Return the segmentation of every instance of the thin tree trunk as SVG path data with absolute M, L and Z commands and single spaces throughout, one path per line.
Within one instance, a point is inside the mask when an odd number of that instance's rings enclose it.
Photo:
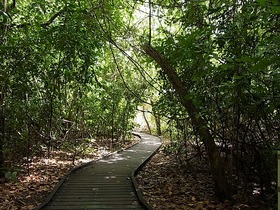
M 191 99 L 187 97 L 189 91 L 183 84 L 176 72 L 174 68 L 169 64 L 168 60 L 164 57 L 152 47 L 149 45 L 145 45 L 143 48 L 147 55 L 148 55 L 152 58 L 159 64 L 173 86 L 175 90 L 179 97 L 181 103 L 185 108 L 189 115 L 193 125 L 205 146 L 207 151 L 208 156 L 210 163 L 211 171 L 215 185 L 215 189 L 216 195 L 219 200 L 224 200 L 231 197 L 231 188 L 226 178 L 224 168 L 224 164 L 222 159 L 219 154 L 219 151 L 214 141 L 214 137 L 211 134 L 204 119 L 201 117 L 200 113 L 195 105 Z
M 159 136 L 161 136 L 162 133 L 161 128 L 161 124 L 160 115 L 156 114 L 154 115 L 156 124 L 157 134 Z
M 124 110 L 123 109 L 122 122 L 122 132 L 121 130 L 122 135 L 122 139 L 123 143 L 125 143 L 127 130 L 128 120 L 127 121 L 128 116 L 127 111 L 128 113 L 128 102 L 126 99 L 126 104 Z
M 1 78 L 0 101 L 0 178 L 3 178 L 4 176 L 4 170 L 3 172 L 4 164 L 4 154 L 3 149 L 4 151 L 5 135 L 5 105 L 6 87 L 7 81 L 4 80 L 6 80 L 5 76 L 6 72 L 2 69 L 1 70 L 1 74 L 2 74 Z M 7 31 L 8 27 L 6 23 L 7 23 L 7 18 L 4 18 L 4 20 L 1 28 L 2 32 L 1 37 L 1 42 L 2 46 L 5 46 L 7 42 Z M 2 9 L 4 13 L 8 13 L 8 1 L 6 0 L 2 0 L 3 9 L 2 7 Z M 11 10 L 15 8 L 15 0 L 14 0 L 12 6 L 11 4 L 9 10 Z M 4 62 L 4 60 L 1 61 Z
M 114 124 L 115 118 L 115 110 L 116 112 L 115 107 L 115 100 L 113 95 L 113 100 L 112 109 L 111 118 L 112 122 L 111 127 L 112 125 L 111 132 L 111 141 L 110 150 L 113 150 L 114 137 L 115 129 L 115 122 Z
M 143 117 L 146 123 L 149 133 L 150 135 L 151 133 L 151 128 L 145 114 L 144 108 L 143 106 L 143 110 L 142 114 L 143 112 Z
M 29 176 L 30 174 L 30 158 L 31 160 L 30 152 L 30 148 L 31 150 L 30 145 L 31 138 L 30 125 L 30 121 L 28 115 L 29 115 L 28 111 L 29 111 L 28 105 L 29 101 L 29 97 L 27 92 L 25 95 L 25 115 L 26 119 L 27 123 L 26 121 L 27 137 L 27 151 L 26 155 L 27 159 L 27 172 Z
M 4 164 L 4 151 L 3 153 L 5 138 L 5 122 L 4 105 L 4 99 L 5 95 L 2 91 L 4 90 L 1 90 L 0 97 L 0 178 L 3 178 L 4 176 L 4 170 L 3 172 Z
M 47 150 L 47 154 L 48 152 L 47 156 L 49 160 L 50 156 L 52 141 L 52 128 L 53 124 L 52 126 L 53 116 L 53 93 L 51 93 L 50 96 L 50 101 L 49 116 L 50 114 L 49 118 L 49 122 L 48 135 Z

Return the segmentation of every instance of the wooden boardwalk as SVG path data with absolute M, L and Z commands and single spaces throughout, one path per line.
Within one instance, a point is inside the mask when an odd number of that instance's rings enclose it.
M 139 201 L 136 191 L 133 184 L 135 170 L 147 160 L 160 147 L 161 143 L 160 138 L 146 134 L 136 133 L 137 135 L 141 136 L 141 142 L 128 149 L 103 159 L 91 163 L 86 166 L 72 172 L 68 176 L 60 186 L 38 209 L 46 210 L 55 209 L 70 209 L 74 210 L 85 209 L 107 209 L 115 210 L 120 209 L 124 210 L 133 209 L 147 209 L 149 208 Z

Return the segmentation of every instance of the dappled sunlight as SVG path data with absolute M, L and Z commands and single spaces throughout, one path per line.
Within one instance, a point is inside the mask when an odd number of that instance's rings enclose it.
M 138 112 L 134 120 L 138 127 L 138 129 L 139 131 L 146 130 L 146 123 L 143 117 L 143 114 L 140 112 Z
M 1 54 L 0 73 L 1 80 L 0 97 L 0 185 L 0 210 L 33 209 L 40 199 L 50 191 L 69 170 L 78 167 L 84 164 L 89 166 L 94 159 L 97 164 L 93 168 L 104 172 L 108 180 L 115 180 L 114 172 L 132 169 L 125 164 L 130 161 L 135 164 L 143 161 L 160 146 L 160 140 L 144 133 L 141 144 L 125 151 L 123 150 L 139 140 L 130 138 L 132 130 L 159 135 L 171 142 L 165 148 L 165 153 L 181 163 L 183 182 L 173 182 L 179 173 L 171 174 L 159 184 L 168 198 L 174 196 L 168 208 L 160 206 L 166 203 L 163 199 L 155 205 L 158 209 L 178 209 L 177 195 L 186 195 L 178 201 L 184 203 L 183 209 L 213 208 L 205 194 L 205 184 L 201 188 L 201 204 L 190 207 L 186 201 L 198 200 L 193 194 L 202 180 L 197 178 L 200 171 L 190 170 L 191 162 L 199 158 L 204 163 L 198 162 L 196 166 L 210 166 L 211 170 L 200 176 L 213 179 L 208 183 L 215 184 L 215 188 L 207 191 L 216 195 L 222 206 L 240 196 L 238 203 L 255 207 L 255 203 L 247 200 L 252 195 L 260 198 L 267 208 L 276 208 L 277 192 L 280 200 L 279 165 L 277 174 L 277 158 L 280 165 L 280 95 L 279 0 L 195 1 L 172 0 L 160 1 L 129 1 L 117 0 L 113 1 L 13 0 L 3 0 L 1 6 Z M 165 173 L 178 172 L 175 167 L 166 167 Z M 112 167 L 115 171 L 108 177 L 108 166 Z M 149 173 L 143 184 L 144 189 L 150 178 Z M 185 181 L 192 178 L 191 189 Z M 81 179 L 88 175 L 88 181 L 91 175 L 83 173 Z M 181 191 L 179 183 L 186 183 Z M 160 174 L 164 170 L 156 168 Z M 114 151 L 121 151 L 124 155 Z
M 145 140 L 147 141 L 143 141 L 144 144 L 151 145 L 159 145 L 162 143 L 153 141 Z
M 126 151 L 135 153 L 136 152 L 138 151 L 131 149 L 127 149 Z
M 114 176 L 107 176 L 103 178 L 107 179 L 116 179 L 118 177 Z
M 70 200 L 69 196 L 74 199 L 76 195 L 82 195 L 88 204 L 100 203 L 100 205 L 107 206 L 107 198 L 113 197 L 117 195 L 117 202 L 114 198 L 109 205 L 122 205 L 127 207 L 127 202 L 131 203 L 131 198 L 130 194 L 134 194 L 130 176 L 136 168 L 144 162 L 159 146 L 155 144 L 147 144 L 151 142 L 160 140 L 156 138 L 155 139 L 149 138 L 149 139 L 133 146 L 130 149 L 117 152 L 96 161 L 89 165 L 77 170 L 69 175 L 64 184 L 62 184 L 51 201 L 49 201 L 47 205 L 52 207 L 57 206 L 66 205 L 71 206 L 76 205 L 76 201 Z M 135 196 L 134 195 L 135 206 L 139 206 Z M 88 193 L 95 196 L 87 199 Z M 104 199 L 104 193 L 106 193 L 106 199 Z M 118 201 L 119 195 L 120 197 L 120 201 Z M 81 202 L 78 199 L 77 202 Z M 81 205 L 85 205 L 82 202 Z
M 9 179 L 15 179 L 15 182 L 9 182 L 5 183 L 0 186 L 0 190 L 1 194 L 0 201 L 1 205 L 0 209 L 13 209 L 14 206 L 17 206 L 24 210 L 30 210 L 34 208 L 39 205 L 40 199 L 37 198 L 46 196 L 55 186 L 64 175 L 71 169 L 84 163 L 90 162 L 103 156 L 103 149 L 102 152 L 98 154 L 91 155 L 87 157 L 82 158 L 75 161 L 75 165 L 73 165 L 72 157 L 70 153 L 59 151 L 53 151 L 49 154 L 51 158 L 44 158 L 36 157 L 29 159 L 29 163 L 22 165 L 24 168 L 24 172 L 20 174 L 14 173 L 10 175 Z M 26 204 L 31 203 L 28 205 Z
M 110 163 L 108 164 L 114 163 L 120 161 L 129 159 L 129 156 L 125 157 L 124 157 L 120 154 L 115 154 L 113 155 L 108 158 L 100 160 L 99 162 L 106 163 Z

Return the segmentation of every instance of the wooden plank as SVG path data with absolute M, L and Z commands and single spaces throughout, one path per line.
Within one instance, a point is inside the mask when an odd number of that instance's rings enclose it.
M 136 167 L 138 167 L 158 149 L 160 145 L 160 138 L 145 134 L 145 139 L 138 144 L 132 147 L 128 150 L 125 150 L 105 161 L 96 162 L 79 169 L 69 174 L 68 178 L 64 180 L 62 184 L 51 198 L 50 200 L 44 202 L 44 205 L 39 209 L 71 209 L 75 210 L 82 209 L 123 209 L 121 210 L 130 209 L 147 209 L 140 205 L 135 192 L 132 181 L 129 177 L 132 174 Z

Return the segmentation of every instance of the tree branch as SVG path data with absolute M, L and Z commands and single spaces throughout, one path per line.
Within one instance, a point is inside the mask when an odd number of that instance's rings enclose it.
M 148 55 L 152 58 L 159 64 L 166 75 L 168 76 L 169 80 L 173 86 L 179 96 L 181 101 L 189 101 L 191 100 L 186 98 L 188 97 L 186 97 L 189 91 L 187 90 L 179 78 L 175 70 L 169 63 L 166 58 L 165 58 L 159 53 L 150 45 L 145 45 L 144 44 L 143 49 L 146 53 Z M 195 108 L 191 106 L 192 107 L 190 111 L 192 112 L 196 112 Z
M 159 64 L 173 86 L 175 90 L 179 97 L 181 103 L 185 108 L 189 115 L 192 123 L 197 132 L 200 137 L 206 148 L 210 163 L 212 175 L 215 183 L 216 193 L 219 199 L 223 200 L 231 197 L 231 187 L 228 182 L 225 175 L 224 167 L 222 158 L 220 156 L 219 151 L 215 143 L 214 138 L 207 127 L 207 122 L 203 119 L 199 110 L 188 96 L 189 90 L 184 86 L 177 73 L 175 69 L 170 65 L 169 61 L 152 47 L 149 45 L 144 45 L 143 50 L 153 59 Z
M 124 77 L 123 76 L 119 66 L 116 58 L 111 45 L 110 46 L 110 50 L 113 57 L 114 62 L 116 65 L 117 70 L 125 87 L 128 91 L 140 101 L 143 103 L 145 103 L 151 105 L 153 105 L 147 101 L 144 100 L 140 97 L 142 96 L 140 96 L 130 89 L 126 82 L 125 81 Z
M 151 0 L 149 0 L 149 39 L 148 43 L 150 47 L 151 43 L 152 33 L 151 26 L 152 28 L 151 19 L 152 14 L 150 13 L 152 13 L 152 9 Z
M 52 24 L 55 20 L 57 18 L 63 14 L 66 10 L 64 7 L 63 9 L 53 15 L 49 20 L 44 23 L 40 24 L 41 27 L 45 28 Z M 10 27 L 20 28 L 24 28 L 32 25 L 29 23 L 23 23 L 18 25 L 14 24 L 11 24 Z
M 40 25 L 43 27 L 46 27 L 53 23 L 56 18 L 63 14 L 66 10 L 64 7 L 63 9 L 58 12 L 51 17 L 48 21 Z
M 15 8 L 16 8 L 16 0 L 13 0 L 13 4 L 12 2 L 8 7 L 6 4 L 6 7 L 4 3 L 4 10 L 7 14 L 8 13 Z M 8 1 L 4 0 L 3 2 L 7 2 Z

